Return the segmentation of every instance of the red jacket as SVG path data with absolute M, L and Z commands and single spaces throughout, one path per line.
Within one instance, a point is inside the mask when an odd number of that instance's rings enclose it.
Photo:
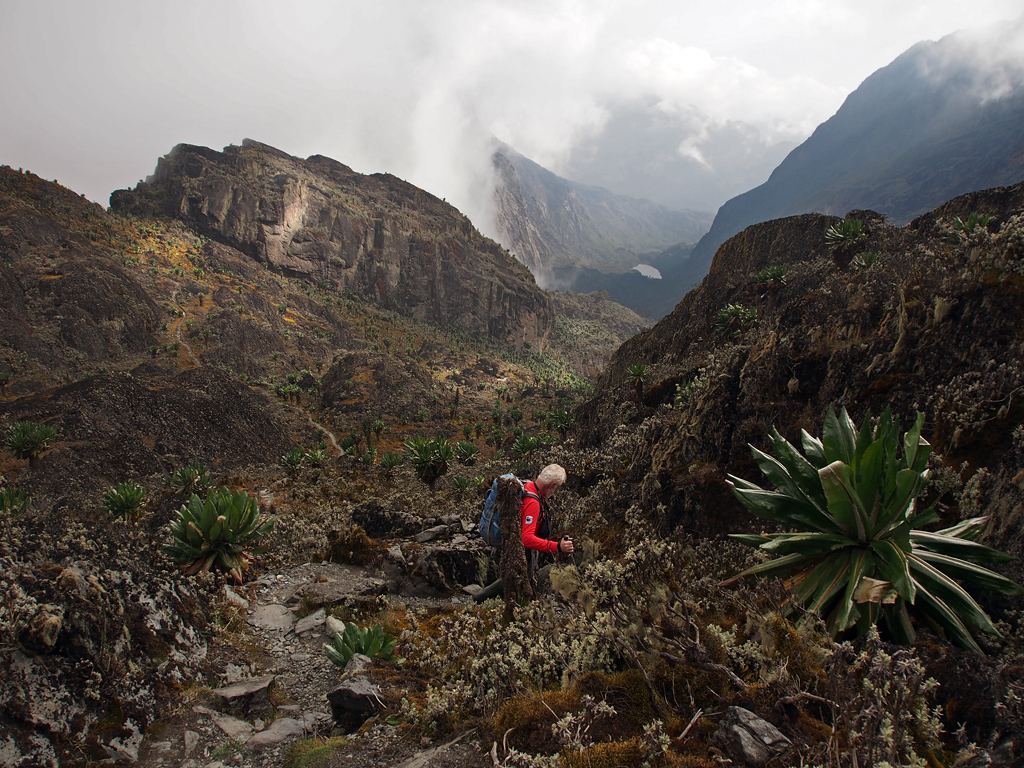
M 558 542 L 539 538 L 537 534 L 538 526 L 547 513 L 546 506 L 531 496 L 523 496 L 521 524 L 523 545 L 527 548 L 543 552 L 553 553 L 558 551 Z M 524 484 L 524 490 L 541 496 L 532 480 Z

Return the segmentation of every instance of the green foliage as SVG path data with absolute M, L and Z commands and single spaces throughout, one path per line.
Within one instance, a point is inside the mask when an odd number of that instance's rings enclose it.
M 371 447 L 360 457 L 359 461 L 363 464 L 368 466 L 372 466 L 376 459 L 376 448 Z
M 741 304 L 730 303 L 719 311 L 716 318 L 716 331 L 725 338 L 738 338 L 740 334 L 752 325 L 757 320 L 757 312 L 755 308 L 749 308 Z
M 428 439 L 417 435 L 405 443 L 406 454 L 420 479 L 432 486 L 440 476 L 446 473 L 450 465 L 455 458 L 455 451 L 447 439 L 441 436 L 434 436 Z
M 472 480 L 468 478 L 462 477 L 458 477 L 453 480 L 454 486 L 460 491 L 465 491 L 469 489 L 472 484 Z
M 848 248 L 860 240 L 867 237 L 867 233 L 863 230 L 863 222 L 859 220 L 843 219 L 837 223 L 829 226 L 826 231 L 825 236 L 826 243 L 833 249 L 840 250 Z
M 639 389 L 647 382 L 647 366 L 642 363 L 633 363 L 627 369 L 627 377 L 633 387 Z
M 571 428 L 574 422 L 574 418 L 570 413 L 563 409 L 558 409 L 550 412 L 547 417 L 546 423 L 549 429 L 556 430 L 564 438 L 569 429 Z
M 130 481 L 117 484 L 103 493 L 102 504 L 103 508 L 108 515 L 126 522 L 137 521 L 145 506 L 146 492 L 142 486 Z
M 322 466 L 329 458 L 327 451 L 324 449 L 318 448 L 316 449 L 306 451 L 303 456 L 303 460 L 316 467 Z
M 757 283 L 764 285 L 784 285 L 786 281 L 787 267 L 784 265 L 774 265 L 761 270 L 757 273 L 756 278 Z
M 401 454 L 393 452 L 386 452 L 381 455 L 380 464 L 383 468 L 390 470 L 399 465 L 402 459 Z
M 854 256 L 851 262 L 851 265 L 855 271 L 863 271 L 871 267 L 877 259 L 877 252 L 871 251 L 865 251 Z
M 26 510 L 31 500 L 22 492 L 7 484 L 6 478 L 0 475 L 0 523 L 5 531 L 9 526 L 12 519 Z
M 334 633 L 330 643 L 324 643 L 325 653 L 331 662 L 343 669 L 354 654 L 361 654 L 370 658 L 378 656 L 385 660 L 391 660 L 398 639 L 383 630 L 383 626 L 379 622 L 372 627 L 361 628 L 352 621 L 346 625 L 344 633 Z
M 512 445 L 512 451 L 516 456 L 524 457 L 543 444 L 541 440 L 537 437 L 522 433 L 516 437 Z
M 261 518 L 256 500 L 244 492 L 234 492 L 227 488 L 222 488 L 208 494 L 204 501 L 194 494 L 187 504 L 180 507 L 170 529 L 173 541 L 162 548 L 162 552 L 189 574 L 214 568 L 226 572 L 241 583 L 243 573 L 255 556 L 266 551 L 267 545 L 259 545 L 259 541 L 273 530 L 274 520 Z
M 464 466 L 473 466 L 479 458 L 480 454 L 479 448 L 473 443 L 468 441 L 457 441 L 455 448 L 455 455 L 457 460 Z
M 986 229 L 992 216 L 971 212 L 965 221 L 959 217 L 955 217 L 952 223 L 952 230 L 947 239 L 953 244 L 958 244 L 962 242 L 972 235 L 977 228 Z
M 305 452 L 300 448 L 293 448 L 286 454 L 281 457 L 281 462 L 289 472 L 296 472 L 301 465 L 305 456 Z
M 821 440 L 802 432 L 803 454 L 774 430 L 770 436 L 774 458 L 751 446 L 755 461 L 778 490 L 768 491 L 730 474 L 732 492 L 746 507 L 763 519 L 797 530 L 793 532 L 733 536 L 740 541 L 779 557 L 747 569 L 729 581 L 752 575 L 786 577 L 796 602 L 823 619 L 832 636 L 854 628 L 861 635 L 882 620 L 895 641 L 910 644 L 916 639 L 911 616 L 943 630 L 958 646 L 981 653 L 972 632 L 998 633 L 990 618 L 957 581 L 1013 595 L 1024 595 L 1024 587 L 978 565 L 1009 561 L 1009 555 L 973 542 L 987 518 L 975 518 L 933 533 L 921 530 L 938 519 L 933 509 L 917 510 L 916 501 L 928 483 L 927 463 L 932 447 L 920 435 L 925 416 L 919 414 L 913 427 L 899 440 L 899 424 L 887 408 L 873 428 L 868 414 L 858 431 L 844 408 L 837 416 L 831 407 L 823 425 Z
M 213 484 L 212 476 L 208 467 L 198 462 L 193 462 L 184 465 L 170 474 L 165 482 L 177 493 L 186 492 L 190 495 L 194 493 L 202 494 L 208 492 Z
M 21 420 L 14 423 L 8 430 L 4 443 L 16 458 L 27 459 L 33 464 L 38 457 L 45 449 L 57 432 L 48 425 L 35 423 L 27 420 Z

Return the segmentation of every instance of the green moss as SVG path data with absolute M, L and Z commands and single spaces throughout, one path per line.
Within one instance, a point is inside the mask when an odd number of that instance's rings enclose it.
M 288 751 L 285 756 L 285 768 L 310 768 L 323 763 L 345 745 L 349 740 L 343 736 L 334 736 L 330 738 L 301 738 L 288 745 Z

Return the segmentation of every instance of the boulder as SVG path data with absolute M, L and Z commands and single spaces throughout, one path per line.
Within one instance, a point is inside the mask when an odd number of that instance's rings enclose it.
M 770 723 L 744 708 L 731 705 L 727 711 L 716 732 L 714 738 L 733 759 L 756 768 L 785 753 L 791 745 L 791 741 Z

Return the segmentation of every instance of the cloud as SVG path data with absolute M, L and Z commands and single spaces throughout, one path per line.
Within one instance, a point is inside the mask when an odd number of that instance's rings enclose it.
M 219 148 L 249 136 L 296 155 L 325 154 L 364 172 L 389 171 L 450 200 L 487 229 L 490 138 L 494 135 L 552 170 L 572 167 L 573 157 L 621 122 L 624 106 L 642 104 L 650 117 L 663 116 L 659 136 L 671 137 L 679 159 L 704 168 L 710 180 L 744 158 L 763 163 L 768 151 L 797 141 L 834 112 L 850 89 L 919 39 L 952 32 L 961 16 L 959 1 L 935 0 L 893 4 L 887 0 L 785 0 L 779 3 L 731 0 L 685 8 L 668 0 L 374 0 L 297 0 L 286 5 L 266 0 L 182 0 L 162 4 L 120 0 L 10 0 L 0 5 L 0 25 L 11 31 L 0 50 L 0 68 L 15 75 L 0 80 L 0 105 L 6 122 L 0 136 L 0 162 L 27 168 L 105 203 L 111 190 L 130 185 L 152 172 L 157 158 L 181 141 Z M 975 0 L 973 17 L 999 18 L 1019 14 L 1018 0 Z

